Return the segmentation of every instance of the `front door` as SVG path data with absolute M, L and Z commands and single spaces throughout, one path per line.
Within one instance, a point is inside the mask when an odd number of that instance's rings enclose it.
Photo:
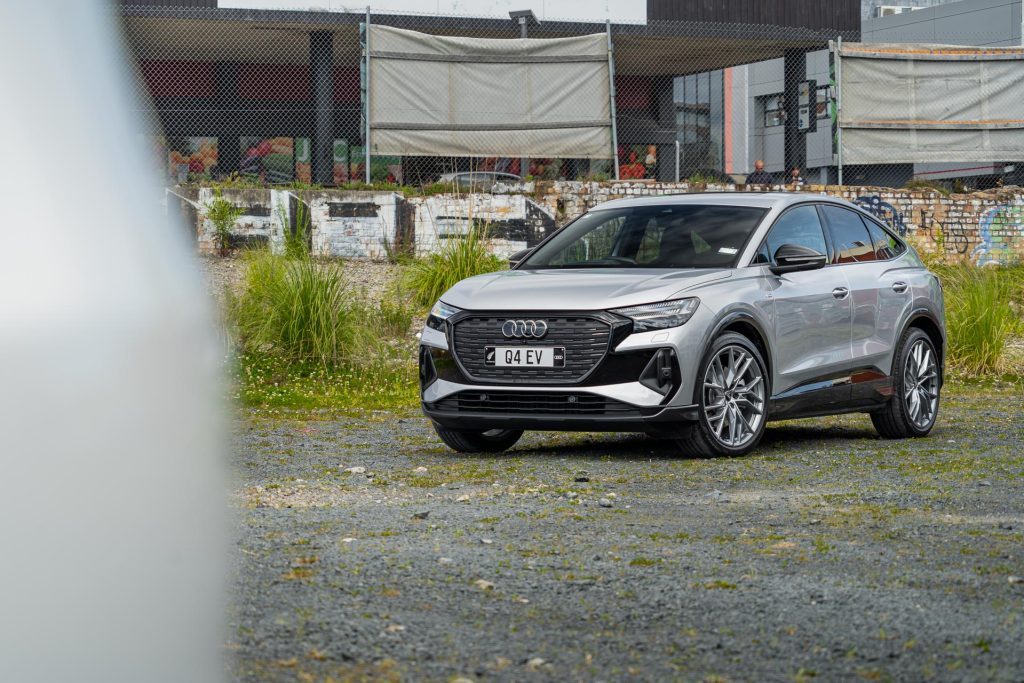
M 851 355 L 851 335 L 852 305 L 849 285 L 840 268 L 830 267 L 815 270 L 774 275 L 765 267 L 768 291 L 774 302 L 774 334 L 773 395 L 832 387 L 829 379 L 848 367 Z M 793 244 L 813 249 L 822 254 L 829 254 L 818 212 L 813 204 L 792 207 L 778 219 L 769 232 L 754 262 L 771 263 L 772 257 L 782 244 Z M 833 392 L 829 394 L 829 400 L 843 400 Z

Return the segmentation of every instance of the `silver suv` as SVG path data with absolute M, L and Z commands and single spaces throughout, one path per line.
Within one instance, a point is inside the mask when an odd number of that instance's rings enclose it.
M 637 431 L 676 439 L 684 453 L 703 456 L 747 453 L 759 443 L 766 421 L 851 412 L 868 412 L 879 434 L 889 438 L 925 436 L 937 418 L 945 352 L 944 309 L 940 282 L 901 239 L 852 203 L 822 196 L 775 193 L 715 193 L 612 201 L 598 206 L 516 258 L 511 270 L 466 279 L 449 290 L 433 308 L 421 336 L 419 356 L 422 406 L 443 441 L 458 452 L 499 451 L 513 446 L 524 430 Z

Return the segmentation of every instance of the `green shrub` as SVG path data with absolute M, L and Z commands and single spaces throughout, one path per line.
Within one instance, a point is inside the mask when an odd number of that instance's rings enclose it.
M 370 327 L 386 338 L 398 338 L 409 333 L 414 317 L 412 308 L 405 303 L 400 294 L 396 294 L 392 299 L 381 301 L 376 307 L 368 308 L 366 314 Z
M 220 190 L 216 189 L 214 193 L 214 199 L 207 205 L 206 216 L 214 225 L 214 239 L 220 252 L 225 254 L 230 247 L 231 231 L 238 217 L 242 215 L 243 211 L 242 207 L 237 207 L 229 201 L 224 199 Z
M 315 365 L 324 368 L 335 368 L 358 358 L 359 351 L 366 346 L 367 330 L 360 311 L 352 305 L 343 281 L 340 265 L 332 263 L 317 263 L 307 258 L 290 258 L 272 254 L 268 249 L 249 251 L 242 292 L 230 302 L 230 315 L 240 348 L 246 352 L 272 355 L 290 363 Z
M 1020 331 L 1020 317 L 1014 309 L 1013 300 L 1020 295 L 1020 283 L 1014 274 L 1002 268 L 980 268 L 964 265 L 939 268 L 938 272 L 943 283 L 945 297 L 950 366 L 969 376 L 996 372 L 1010 336 Z
M 486 229 L 473 228 L 462 238 L 448 239 L 439 251 L 416 261 L 410 266 L 407 272 L 406 282 L 412 290 L 416 302 L 423 306 L 431 306 L 439 299 L 441 295 L 459 281 L 472 276 L 497 271 L 506 267 L 506 262 L 490 253 L 487 248 Z

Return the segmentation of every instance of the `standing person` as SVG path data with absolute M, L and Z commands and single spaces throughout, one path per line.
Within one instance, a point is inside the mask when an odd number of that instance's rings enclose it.
M 760 159 L 755 161 L 755 168 L 754 172 L 748 175 L 745 181 L 747 185 L 770 185 L 773 183 L 773 179 L 772 175 L 764 171 L 764 161 Z
M 798 186 L 802 186 L 805 182 L 802 176 L 800 167 L 793 167 L 790 172 L 789 178 L 786 183 Z

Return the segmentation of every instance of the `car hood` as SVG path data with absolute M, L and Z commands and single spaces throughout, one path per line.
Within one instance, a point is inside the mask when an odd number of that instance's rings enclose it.
M 693 269 L 677 270 L 622 268 L 601 268 L 597 269 L 549 269 L 504 271 L 472 277 L 458 283 L 440 298 L 454 307 L 470 310 L 599 310 L 657 302 L 685 295 L 684 291 L 712 281 L 731 277 L 731 269 Z

